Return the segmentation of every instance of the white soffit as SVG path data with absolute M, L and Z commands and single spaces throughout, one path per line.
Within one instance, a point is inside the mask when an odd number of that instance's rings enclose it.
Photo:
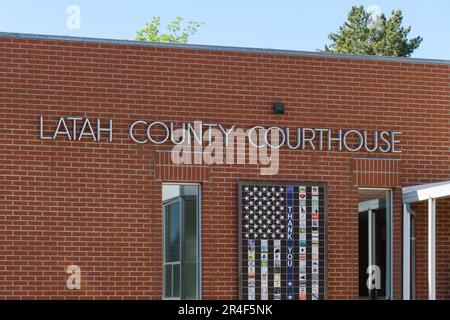
M 414 186 L 402 188 L 402 197 L 404 203 L 411 203 L 431 199 L 437 199 L 439 198 L 450 197 L 450 180 L 441 182 Z

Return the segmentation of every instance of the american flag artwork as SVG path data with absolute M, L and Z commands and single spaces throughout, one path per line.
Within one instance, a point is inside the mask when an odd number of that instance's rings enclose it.
M 239 183 L 240 209 L 240 298 L 251 300 L 318 300 L 326 297 L 326 196 L 326 186 L 318 184 L 299 183 L 295 184 L 253 183 Z

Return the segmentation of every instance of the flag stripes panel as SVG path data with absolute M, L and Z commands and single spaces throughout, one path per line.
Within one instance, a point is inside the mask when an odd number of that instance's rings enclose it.
M 240 265 L 240 298 L 251 300 L 316 300 L 325 298 L 326 284 L 325 272 L 326 246 L 326 194 L 325 186 L 318 184 L 278 184 L 244 183 L 239 185 L 240 203 L 240 244 L 241 248 Z

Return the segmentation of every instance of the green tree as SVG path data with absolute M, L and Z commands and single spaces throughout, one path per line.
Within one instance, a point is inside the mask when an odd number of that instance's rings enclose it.
M 159 29 L 161 24 L 159 16 L 154 16 L 151 21 L 152 22 L 147 22 L 145 28 L 144 28 L 136 32 L 136 40 L 142 41 L 159 42 L 165 42 L 183 44 L 187 43 L 190 36 L 195 34 L 200 26 L 204 23 L 201 22 L 191 21 L 184 23 L 184 18 L 179 16 L 169 23 L 166 28 L 170 33 L 161 33 Z
M 364 54 L 388 56 L 396 56 L 409 57 L 414 50 L 418 48 L 423 39 L 419 36 L 409 40 L 406 38 L 411 30 L 411 26 L 406 28 L 401 26 L 403 18 L 401 10 L 392 11 L 392 15 L 388 20 L 383 13 L 377 17 L 366 11 L 363 6 L 353 6 L 348 15 L 348 21 L 342 25 L 337 33 L 331 33 L 328 37 L 333 43 L 325 46 L 324 52 Z

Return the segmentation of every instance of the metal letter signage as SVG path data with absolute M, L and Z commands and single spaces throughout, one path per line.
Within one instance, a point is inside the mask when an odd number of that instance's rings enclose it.
M 240 268 L 240 299 L 257 300 L 311 300 L 326 299 L 326 221 L 326 187 L 321 184 L 295 183 L 291 184 L 283 183 L 248 182 L 239 184 L 239 200 L 240 244 L 239 248 Z
M 255 148 L 261 148 L 266 147 L 270 149 L 286 148 L 298 150 L 314 150 L 360 152 L 402 153 L 398 148 L 400 131 L 373 131 L 350 129 L 312 128 L 282 128 L 277 126 L 265 127 L 259 125 L 244 129 L 238 128 L 234 125 L 225 127 L 220 124 L 206 123 L 197 120 L 193 123 L 185 122 L 177 124 L 172 122 L 137 120 L 128 125 L 128 138 L 136 144 L 151 144 L 155 145 L 168 144 L 178 145 L 184 143 L 189 145 L 194 143 L 208 146 L 211 142 L 212 129 L 220 133 L 225 146 L 229 145 L 230 139 L 236 139 L 241 134 L 247 143 Z M 49 132 L 48 120 L 40 115 L 39 126 L 39 139 L 44 140 L 55 140 L 59 138 L 71 141 L 90 140 L 94 142 L 104 141 L 113 142 L 113 119 L 92 119 L 76 116 L 60 117 L 58 121 L 52 123 L 54 128 Z M 261 138 L 256 142 L 254 137 L 259 134 Z M 278 137 L 273 142 L 274 135 Z

